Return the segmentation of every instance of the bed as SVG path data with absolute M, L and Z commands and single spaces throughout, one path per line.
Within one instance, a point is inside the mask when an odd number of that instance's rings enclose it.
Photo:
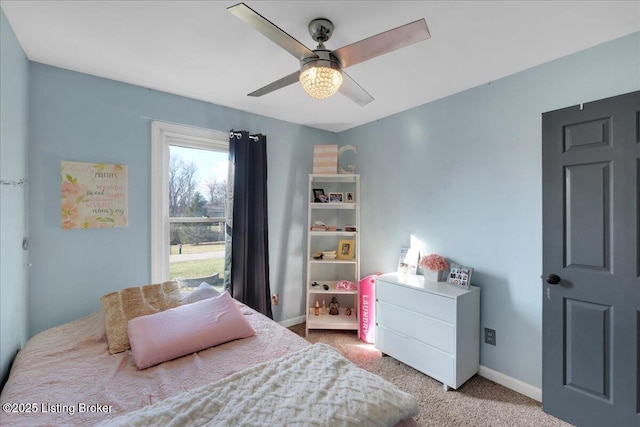
M 232 300 L 256 334 L 252 336 L 227 342 L 143 369 L 138 368 L 132 350 L 110 354 L 105 326 L 105 312 L 101 309 L 85 317 L 45 331 L 31 338 L 17 355 L 0 398 L 2 405 L 1 422 L 3 426 L 50 425 L 265 425 L 415 425 L 412 419 L 419 412 L 415 399 L 379 377 L 353 365 L 332 348 L 323 344 L 312 344 L 243 304 Z

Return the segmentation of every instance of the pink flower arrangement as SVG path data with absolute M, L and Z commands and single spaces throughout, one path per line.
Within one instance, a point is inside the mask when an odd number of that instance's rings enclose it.
M 449 266 L 447 260 L 443 257 L 439 255 L 435 254 L 431 254 L 424 256 L 420 259 L 419 264 L 421 268 L 425 268 L 432 271 L 440 271 L 447 270 Z

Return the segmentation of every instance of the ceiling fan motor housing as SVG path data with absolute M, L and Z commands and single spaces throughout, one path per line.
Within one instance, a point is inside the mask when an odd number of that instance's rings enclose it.
M 327 50 L 318 49 L 313 51 L 315 55 L 313 56 L 308 56 L 302 59 L 300 62 L 301 67 L 300 72 L 312 67 L 324 67 L 331 68 L 336 70 L 341 71 L 341 64 L 337 57 L 334 56 L 331 52 Z

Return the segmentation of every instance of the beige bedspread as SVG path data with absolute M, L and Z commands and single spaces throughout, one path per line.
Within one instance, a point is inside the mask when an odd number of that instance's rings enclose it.
M 242 309 L 256 332 L 255 336 L 221 345 L 140 371 L 136 367 L 130 351 L 112 355 L 108 352 L 103 313 L 99 310 L 86 317 L 43 332 L 29 340 L 16 358 L 9 378 L 0 396 L 2 407 L 0 423 L 4 426 L 53 425 L 91 425 L 146 406 L 183 392 L 215 381 L 253 365 L 275 359 L 309 345 L 305 340 L 244 305 Z

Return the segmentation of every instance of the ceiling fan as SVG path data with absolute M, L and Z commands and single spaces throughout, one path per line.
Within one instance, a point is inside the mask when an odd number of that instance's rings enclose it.
M 327 18 L 317 18 L 311 21 L 308 27 L 310 35 L 319 44 L 315 50 L 311 50 L 245 4 L 240 3 L 226 9 L 294 56 L 300 61 L 300 69 L 247 95 L 259 97 L 299 81 L 308 94 L 319 99 L 327 98 L 338 91 L 361 106 L 373 101 L 373 97 L 347 74 L 343 69 L 429 38 L 430 34 L 424 18 L 359 41 L 332 51 L 325 48 L 324 43 L 332 36 L 334 25 Z

